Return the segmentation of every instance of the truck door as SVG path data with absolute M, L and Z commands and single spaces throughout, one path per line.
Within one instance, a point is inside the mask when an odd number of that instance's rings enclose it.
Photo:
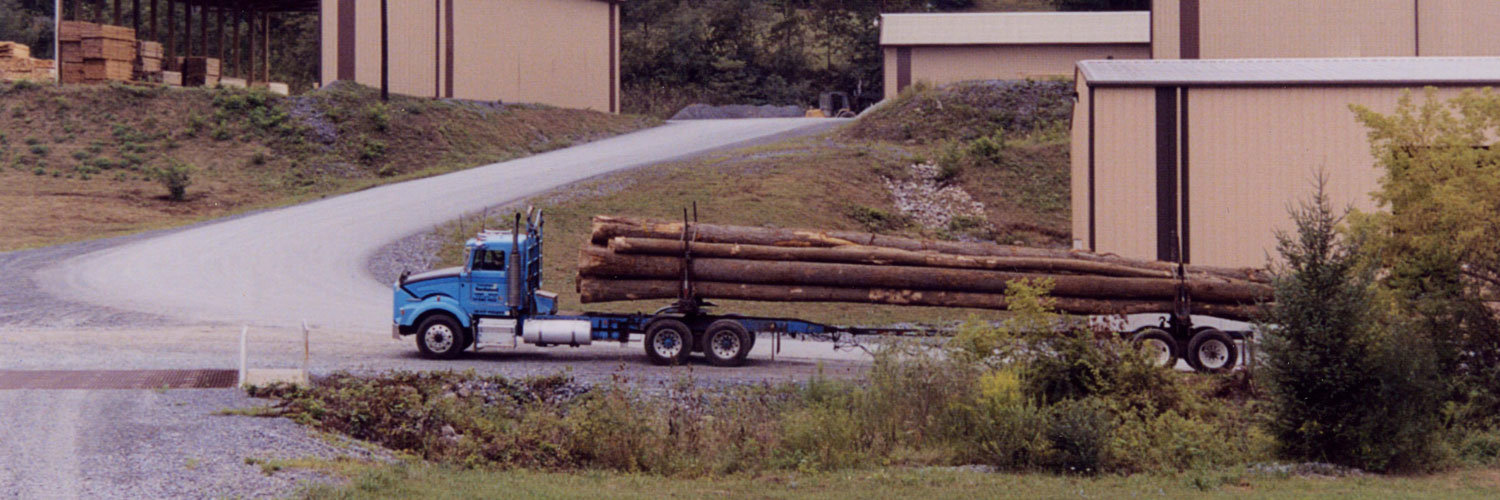
M 488 315 L 500 315 L 506 312 L 505 296 L 506 284 L 506 252 L 502 249 L 489 249 L 480 247 L 474 251 L 472 257 L 470 278 L 471 282 L 471 292 L 468 298 L 470 303 L 468 309 L 475 314 Z

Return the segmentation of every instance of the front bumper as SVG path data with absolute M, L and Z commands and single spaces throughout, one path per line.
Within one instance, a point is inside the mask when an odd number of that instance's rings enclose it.
M 400 324 L 393 322 L 391 330 L 391 335 L 393 339 L 397 340 L 401 340 Z

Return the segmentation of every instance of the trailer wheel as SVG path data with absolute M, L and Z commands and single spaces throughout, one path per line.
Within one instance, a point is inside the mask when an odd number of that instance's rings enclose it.
M 1163 367 L 1170 367 L 1174 365 L 1178 356 L 1176 342 L 1167 331 L 1157 328 L 1145 328 L 1140 330 L 1131 337 L 1131 343 L 1144 350 L 1156 366 Z
M 710 363 L 717 366 L 739 366 L 743 364 L 751 349 L 750 335 L 744 326 L 738 321 L 727 319 L 721 319 L 710 324 L 705 333 L 705 340 L 704 351 Z
M 1238 360 L 1237 348 L 1232 338 L 1220 330 L 1210 328 L 1199 331 L 1190 341 L 1188 355 L 1194 362 L 1194 367 L 1200 371 L 1210 373 L 1218 373 L 1230 371 L 1234 368 Z
M 465 343 L 465 335 L 461 327 L 456 320 L 445 314 L 438 314 L 430 317 L 422 322 L 415 335 L 418 348 L 423 356 L 432 359 L 452 359 L 457 357 L 463 352 Z
M 644 339 L 646 354 L 652 363 L 658 365 L 672 365 L 685 364 L 692 349 L 693 340 L 691 330 L 682 322 L 675 319 L 662 319 L 654 322 L 647 328 Z

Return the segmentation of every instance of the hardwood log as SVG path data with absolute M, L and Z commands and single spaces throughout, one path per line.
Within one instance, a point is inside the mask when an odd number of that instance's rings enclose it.
M 1178 280 L 1161 278 L 1136 278 L 1028 273 L 984 270 L 817 262 L 771 261 L 713 258 L 694 258 L 690 276 L 695 280 L 732 283 L 954 291 L 1002 294 L 1011 280 L 1048 278 L 1054 280 L 1053 295 L 1064 297 L 1135 300 L 1172 299 L 1177 293 Z M 677 257 L 619 254 L 602 247 L 588 246 L 580 251 L 579 276 L 613 279 L 680 279 L 683 275 L 683 259 Z M 1196 302 L 1248 304 L 1271 300 L 1271 287 L 1216 278 L 1199 277 L 1188 281 L 1189 291 Z
M 1009 304 L 1003 294 L 882 288 L 867 288 L 731 283 L 701 281 L 694 283 L 694 291 L 700 297 L 710 299 L 788 302 L 829 302 L 921 306 L 960 307 L 1004 310 Z M 617 280 L 581 277 L 576 284 L 583 303 L 678 298 L 680 282 L 672 280 Z M 1053 297 L 1053 306 L 1057 311 L 1071 314 L 1106 315 L 1171 312 L 1172 301 L 1099 300 L 1083 298 Z M 1259 313 L 1259 306 L 1246 306 L 1194 303 L 1192 312 L 1236 320 L 1254 320 Z
M 1174 274 L 1169 271 L 1140 268 L 1105 262 L 1065 258 L 1029 257 L 974 256 L 910 251 L 891 248 L 862 246 L 816 247 L 784 247 L 757 245 L 697 242 L 689 244 L 694 257 L 707 257 L 757 260 L 847 263 L 875 265 L 900 265 L 943 268 L 1028 271 L 1047 273 L 1068 273 L 1123 277 L 1172 278 Z M 614 237 L 607 242 L 609 250 L 622 254 L 681 256 L 684 252 L 684 243 L 680 240 L 622 237 Z
M 1128 259 L 1117 256 L 1058 249 L 1049 249 L 981 243 L 925 240 L 851 231 L 830 231 L 771 228 L 694 223 L 692 240 L 696 242 L 757 245 L 784 247 L 817 247 L 866 246 L 970 256 L 1061 258 L 1110 263 L 1118 265 L 1160 271 L 1172 272 L 1176 267 L 1174 263 Z M 604 247 L 614 237 L 649 238 L 682 241 L 684 223 L 599 215 L 593 219 L 591 243 Z M 1185 267 L 1189 274 L 1205 274 L 1260 283 L 1270 283 L 1270 277 L 1262 270 L 1189 265 Z

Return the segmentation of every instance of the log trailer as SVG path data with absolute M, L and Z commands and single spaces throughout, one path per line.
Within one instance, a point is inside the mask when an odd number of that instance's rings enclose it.
M 422 356 L 435 359 L 454 359 L 468 351 L 514 348 L 522 342 L 542 347 L 587 345 L 597 342 L 629 342 L 634 334 L 643 335 L 644 352 L 654 365 L 685 364 L 693 352 L 702 353 L 710 364 L 718 366 L 742 366 L 760 334 L 773 334 L 778 344 L 783 335 L 841 340 L 863 335 L 931 336 L 936 332 L 922 329 L 864 328 L 831 325 L 791 318 L 756 317 L 710 313 L 707 309 L 713 305 L 694 294 L 692 275 L 684 271 L 679 299 L 653 313 L 565 313 L 557 310 L 557 294 L 542 290 L 543 214 L 529 210 L 524 221 L 518 212 L 513 230 L 482 230 L 465 244 L 464 265 L 416 274 L 403 273 L 394 285 L 392 338 L 412 335 Z M 1244 338 L 1248 332 L 1193 326 L 1186 285 L 1178 295 L 1173 312 L 1155 324 L 1142 326 L 1124 334 L 1133 341 L 1149 347 L 1162 365 L 1171 364 L 1183 356 L 1195 370 L 1224 371 L 1232 369 L 1238 360 L 1236 340 Z

